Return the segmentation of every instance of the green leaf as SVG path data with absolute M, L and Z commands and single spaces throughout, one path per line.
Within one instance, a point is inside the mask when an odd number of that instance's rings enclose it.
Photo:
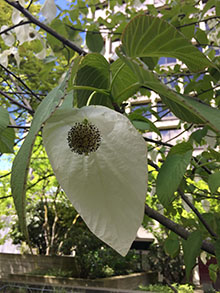
M 154 124 L 154 123 L 145 117 L 144 118 L 141 114 L 133 112 L 134 113 L 129 114 L 128 118 L 129 118 L 134 126 L 138 129 L 143 130 L 147 130 L 152 131 L 156 133 L 161 137 L 161 134 L 159 130 Z
M 149 124 L 146 122 L 138 120 L 133 120 L 132 123 L 135 127 L 136 128 L 142 131 L 147 130 L 151 129 L 150 128 Z
M 220 110 L 216 109 L 193 98 L 189 96 L 179 94 L 165 85 L 166 84 L 161 83 L 157 77 L 153 72 L 149 71 L 147 66 L 142 62 L 138 59 L 131 59 L 130 57 L 126 57 L 121 50 L 121 48 L 117 48 L 117 53 L 122 60 L 130 67 L 137 76 L 141 85 L 151 89 L 160 95 L 164 102 L 176 116 L 185 121 L 200 124 L 205 124 L 211 128 L 217 133 L 220 133 Z
M 185 108 L 182 104 L 176 102 L 162 95 L 160 95 L 162 102 L 168 106 L 169 108 L 175 115 L 177 117 L 184 121 L 191 123 L 200 124 L 205 123 L 191 112 L 193 111 L 190 109 Z M 184 99 L 185 98 L 178 93 L 179 97 L 180 97 L 184 100 L 182 101 L 185 102 Z M 190 105 L 189 106 L 190 108 Z
M 74 103 L 73 102 L 73 95 L 74 91 L 72 90 L 70 91 L 69 91 L 65 97 L 65 98 L 61 106 L 60 105 L 60 109 L 68 109 L 72 108 Z
M 217 1 L 215 0 L 210 0 L 208 1 L 207 1 L 206 5 L 203 7 L 202 14 L 203 15 L 210 9 L 214 6 L 215 6 L 215 5 L 218 0 Z
M 169 156 L 177 154 L 185 155 L 185 153 L 189 152 L 187 151 L 192 151 L 192 145 L 190 143 L 186 142 L 181 142 L 183 143 L 180 143 L 171 148 L 168 154 L 168 156 Z
M 215 243 L 215 252 L 218 266 L 220 269 L 220 239 L 217 239 Z
M 209 148 L 209 152 L 210 152 L 213 158 L 219 162 L 220 162 L 220 153 L 216 151 L 213 149 Z
M 208 268 L 209 270 L 209 275 L 212 281 L 215 283 L 217 279 L 218 267 L 218 265 L 216 264 L 210 264 Z
M 121 59 L 117 59 L 116 61 L 111 64 L 112 81 L 111 88 L 111 94 L 115 102 L 120 103 L 126 100 L 134 95 L 140 87 L 139 81 L 135 75 L 132 71 Z
M 15 133 L 14 129 L 10 128 L 6 128 L 5 130 L 1 132 L 0 139 L 0 153 L 14 153 L 14 151 L 13 146 L 14 148 Z
M 220 171 L 214 173 L 210 175 L 209 174 L 208 182 L 209 188 L 212 193 L 215 193 L 218 189 L 220 186 Z
M 188 67 L 192 71 L 198 71 L 202 70 L 206 67 L 210 66 L 214 66 L 206 57 L 203 53 L 202 53 L 187 40 L 184 35 L 180 32 L 172 25 L 162 19 L 151 16 L 143 15 L 139 15 L 132 19 L 125 29 L 122 36 L 122 44 L 123 50 L 127 56 L 132 57 L 173 57 L 178 59 L 184 62 Z
M 57 18 L 55 18 L 50 25 L 51 28 L 55 30 L 55 31 L 63 36 L 63 37 L 68 38 L 68 35 L 65 24 L 59 19 Z M 58 52 L 62 50 L 63 48 L 63 43 L 56 38 L 50 34 L 48 32 L 47 37 L 47 39 L 49 44 L 54 52 Z
M 101 53 L 100 52 L 102 51 L 104 44 L 104 42 L 102 36 L 98 31 L 92 32 L 88 31 L 86 34 L 86 43 L 90 51 L 95 52 Z
M 183 240 L 182 243 L 183 243 L 184 261 L 186 268 L 186 274 L 187 280 L 189 280 L 191 271 L 194 265 L 195 265 L 196 259 L 200 253 L 200 250 L 202 242 L 202 237 L 200 231 L 199 232 L 198 230 L 191 233 L 187 240 Z
M 208 40 L 207 37 L 206 32 L 200 29 L 201 28 L 196 28 L 197 30 L 195 36 L 195 37 L 200 44 L 207 44 Z
M 83 58 L 78 70 L 75 81 L 75 85 L 80 86 L 88 86 L 93 87 L 98 89 L 102 89 L 106 90 L 109 89 L 110 79 L 109 68 L 109 64 L 105 58 L 100 54 L 96 53 L 88 54 Z M 93 91 L 85 89 L 79 90 L 74 90 L 74 97 L 76 98 L 78 107 L 82 107 L 86 105 L 89 98 Z M 109 106 L 110 104 L 109 98 L 107 95 L 100 93 L 95 93 L 91 100 L 90 104 L 96 104 Z
M 187 167 L 190 162 L 192 154 L 192 146 L 188 143 L 183 142 L 183 143 L 177 145 L 172 148 L 169 153 L 158 174 L 156 182 L 156 191 L 158 198 L 163 205 L 166 209 L 170 204 L 174 198 L 174 192 L 177 191 Z
M 156 65 L 157 65 L 158 61 L 159 58 L 157 57 L 142 57 L 141 60 L 148 66 L 150 70 L 153 70 Z
M 64 96 L 64 90 L 66 83 L 66 78 L 64 81 L 47 95 L 38 107 L 35 113 L 29 132 L 24 141 L 15 158 L 13 162 L 11 179 L 11 183 L 12 193 L 16 210 L 17 212 L 21 229 L 25 236 L 27 237 L 28 234 L 26 228 L 26 201 L 25 192 L 28 169 L 33 146 L 37 135 L 42 125 L 50 116 L 55 110 Z
M 0 107 L 0 134 L 1 136 L 1 132 L 5 130 L 9 124 L 10 120 L 9 121 L 9 116 L 8 111 L 4 108 Z
M 179 253 L 180 247 L 178 237 L 174 238 L 173 237 L 169 237 L 165 240 L 164 245 L 164 249 L 166 253 L 172 257 L 178 256 L 176 255 Z
M 204 129 L 201 129 L 197 130 L 190 135 L 190 139 L 192 139 L 196 141 L 196 142 L 200 144 L 204 136 L 206 136 L 208 129 L 206 126 L 204 127 L 202 128 Z
M 13 148 L 14 144 L 15 134 L 14 129 L 11 129 L 7 128 L 10 122 L 9 115 L 7 110 L 1 107 L 0 108 L 0 153 L 12 153 L 14 152 Z

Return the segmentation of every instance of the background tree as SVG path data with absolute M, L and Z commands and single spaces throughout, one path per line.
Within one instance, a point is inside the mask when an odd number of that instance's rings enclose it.
M 88 103 L 108 106 L 116 111 L 124 112 L 124 104 L 129 98 L 141 93 L 150 96 L 153 91 L 158 94 L 166 108 L 179 118 L 187 133 L 190 129 L 190 136 L 174 146 L 160 139 L 160 130 L 138 110 L 127 116 L 140 131 L 152 131 L 158 133 L 158 141 L 146 138 L 150 155 L 148 193 L 146 198 L 145 215 L 156 220 L 169 230 L 165 245 L 167 253 L 178 252 L 182 246 L 188 277 L 201 248 L 216 257 L 219 266 L 219 188 L 220 184 L 219 161 L 219 135 L 220 129 L 219 100 L 219 57 L 215 55 L 219 47 L 219 29 L 220 7 L 218 1 L 209 1 L 205 4 L 200 1 L 177 1 L 158 7 L 152 5 L 140 6 L 140 11 L 133 6 L 134 1 L 127 1 L 123 5 L 123 10 L 116 12 L 114 8 L 121 1 L 112 1 L 100 3 L 95 1 L 78 1 L 74 4 L 70 3 L 68 9 L 57 9 L 52 1 L 45 1 L 44 8 L 32 1 L 28 4 L 24 1 L 16 2 L 6 0 L 1 4 L 5 13 L 2 17 L 4 24 L 1 28 L 1 50 L 0 58 L 1 68 L 0 149 L 1 153 L 17 152 L 22 140 L 26 141 L 21 150 L 15 161 L 12 174 L 12 190 L 19 218 L 25 234 L 25 197 L 26 173 L 35 137 L 40 136 L 37 140 L 41 143 L 41 128 L 60 100 L 65 97 L 70 106 L 74 95 L 74 106 L 82 107 Z M 115 51 L 119 58 L 107 64 L 102 55 L 104 51 L 104 43 L 110 40 L 114 43 L 121 37 L 121 45 Z M 50 102 L 43 98 L 59 83 L 49 98 L 58 97 L 53 106 L 43 112 L 41 118 L 34 114 L 43 99 L 45 105 Z M 170 57 L 180 60 L 175 66 L 165 68 L 158 63 L 159 57 Z M 74 63 L 68 81 L 61 83 L 63 73 L 67 71 L 73 59 Z M 204 146 L 204 151 L 198 156 L 193 155 L 193 151 L 197 145 Z M 42 178 L 49 175 L 41 162 L 36 168 L 42 170 Z M 96 9 L 105 9 L 105 14 L 95 19 Z M 25 139 L 31 121 L 35 121 L 35 127 Z M 79 42 L 83 32 L 86 44 L 83 49 Z M 204 200 L 209 203 L 209 212 L 204 209 Z M 149 106 L 149 111 L 159 119 L 153 108 Z M 168 85 L 175 81 L 176 85 L 174 90 Z M 185 204 L 192 210 L 186 212 Z M 39 20 L 39 15 L 44 17 L 43 21 Z M 20 173 L 19 180 L 14 174 Z M 204 24 L 205 29 L 201 29 L 200 24 Z M 27 177 L 29 185 L 31 173 Z M 36 182 L 40 179 L 35 175 Z M 161 214 L 161 204 L 164 210 Z M 176 233 L 176 238 L 171 232 Z

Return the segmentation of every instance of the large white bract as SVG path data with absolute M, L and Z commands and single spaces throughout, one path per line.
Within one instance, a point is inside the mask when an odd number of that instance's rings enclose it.
M 118 112 L 102 106 L 88 106 L 78 109 L 58 109 L 45 124 L 43 131 L 43 138 L 46 150 L 53 169 L 59 183 L 74 206 L 92 232 L 98 237 L 122 255 L 126 255 L 134 239 L 143 219 L 145 198 L 147 189 L 147 157 L 146 144 L 141 135 L 133 126 L 127 118 Z M 86 151 L 80 144 L 79 140 L 75 134 L 81 131 L 86 132 L 90 137 L 83 138 L 84 144 L 91 143 L 91 137 L 97 138 L 97 144 L 95 141 L 94 148 L 91 144 Z M 75 145 L 71 149 L 70 145 L 71 143 Z M 85 131 L 87 125 L 89 129 Z M 89 133 L 94 130 L 94 134 Z

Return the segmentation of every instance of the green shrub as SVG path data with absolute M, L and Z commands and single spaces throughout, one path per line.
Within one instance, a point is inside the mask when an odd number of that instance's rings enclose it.
M 158 243 L 153 243 L 150 247 L 149 252 L 146 256 L 144 260 L 145 264 L 145 267 L 147 267 L 152 271 L 156 271 L 161 273 L 165 279 L 169 281 L 171 283 L 180 283 L 184 280 L 185 274 L 183 256 L 181 253 L 174 257 L 173 258 L 166 254 L 165 250 L 164 249 L 163 241 L 161 238 Z
M 160 284 L 157 284 L 153 285 L 145 286 L 141 286 L 140 285 L 139 290 L 143 291 L 154 292 L 169 293 L 173 293 L 173 291 L 169 286 Z M 172 284 L 172 285 L 178 292 L 179 293 L 193 293 L 194 291 L 192 286 L 187 284 L 182 285 Z
M 74 209 L 67 201 L 45 202 L 41 201 L 28 206 L 28 227 L 30 240 L 32 247 L 36 249 L 39 254 L 60 255 L 69 255 L 75 252 L 75 258 L 78 274 L 77 276 L 69 275 L 68 272 L 58 272 L 54 271 L 43 272 L 46 274 L 61 276 L 67 274 L 68 276 L 84 278 L 98 278 L 131 273 L 140 271 L 140 256 L 133 251 L 131 251 L 124 257 L 121 256 L 111 248 L 105 244 L 94 235 L 90 231 Z M 22 235 L 19 228 L 18 222 L 15 222 L 12 227 L 10 234 L 14 244 L 20 244 L 25 240 Z

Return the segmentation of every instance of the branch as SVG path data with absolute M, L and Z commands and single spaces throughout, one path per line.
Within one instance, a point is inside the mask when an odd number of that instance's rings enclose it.
M 28 107 L 15 100 L 1 90 L 0 89 L 0 94 L 2 95 L 14 104 L 20 107 L 21 108 L 25 109 L 26 110 L 32 115 L 34 114 L 34 111 Z
M 30 20 L 30 21 L 38 26 L 48 33 L 50 34 L 67 46 L 76 52 L 81 55 L 86 55 L 87 53 L 82 49 L 78 47 L 72 42 L 65 38 L 54 30 L 48 26 L 41 22 L 36 18 L 26 9 L 20 5 L 18 1 L 13 1 L 5 0 L 6 4 L 7 3 L 18 10 L 19 11 Z
M 10 172 L 9 172 L 5 174 L 0 176 L 0 178 L 6 177 L 12 173 Z
M 158 145 L 161 145 L 169 147 L 172 147 L 175 146 L 167 142 L 164 142 L 160 140 L 156 140 L 149 138 L 143 136 L 143 139 L 146 141 L 154 143 Z M 209 174 L 209 175 L 213 173 L 205 166 L 201 166 L 201 168 Z M 194 156 L 193 157 L 194 161 L 199 165 L 201 164 L 198 159 Z M 153 166 L 151 161 L 151 165 L 158 171 L 159 169 L 160 168 L 156 165 Z M 191 125 L 190 126 L 191 128 Z
M 36 97 L 37 100 L 42 101 L 42 99 L 41 99 L 27 86 L 21 79 L 8 69 L 4 66 L 1 64 L 0 65 L 5 71 L 11 75 L 21 83 L 34 97 Z
M 145 214 L 151 218 L 157 221 L 164 226 L 173 232 L 178 235 L 182 238 L 186 240 L 189 237 L 190 233 L 189 231 L 188 231 L 180 225 L 167 218 L 155 210 L 151 208 L 146 204 L 145 205 Z M 208 253 L 214 255 L 215 255 L 215 251 L 214 246 L 210 243 L 206 241 L 203 241 L 202 244 L 201 249 L 202 249 Z
M 50 174 L 49 174 L 40 178 L 34 183 L 31 185 L 27 187 L 27 191 L 28 190 L 32 188 L 40 182 L 40 181 L 45 180 L 50 177 L 55 175 L 52 173 Z
M 12 195 L 10 195 L 6 196 L 0 197 L 0 200 L 12 197 Z
M 33 111 L 33 110 L 30 104 L 23 94 L 21 94 L 23 104 Z M 15 81 L 11 75 L 9 75 L 9 77 L 14 84 L 18 91 L 22 90 L 21 89 L 19 85 L 18 86 L 16 79 Z
M 21 129 L 29 129 L 30 127 L 31 126 L 27 126 L 13 125 L 9 125 L 6 127 L 10 128 Z
M 200 213 L 196 208 L 190 201 L 184 193 L 179 189 L 178 192 L 183 200 L 191 209 L 197 216 L 206 229 L 212 237 L 217 238 L 217 234 L 214 232 L 205 220 Z
M 122 33 L 117 32 L 113 32 L 113 31 L 108 29 L 104 29 L 97 31 L 84 29 L 76 28 L 67 24 L 65 24 L 66 26 L 75 31 L 78 31 L 86 33 L 88 32 L 90 33 L 97 34 L 104 33 L 114 35 L 122 35 Z
M 150 138 L 144 137 L 143 137 L 145 141 L 151 142 L 157 144 L 157 145 L 161 145 L 169 147 L 173 147 L 173 145 L 165 142 L 163 142 L 159 140 L 158 141 Z
M 208 224 L 199 212 L 194 206 L 188 199 L 180 189 L 178 189 L 178 193 L 179 193 L 181 197 L 192 210 L 196 215 L 207 230 L 210 234 L 212 237 L 217 238 L 217 235 L 212 230 L 209 226 Z M 155 170 L 159 171 L 159 167 L 153 162 L 150 160 L 148 160 L 148 162 L 151 166 L 155 168 Z
M 182 25 L 175 27 L 178 29 L 184 27 L 198 24 L 202 22 L 207 22 L 209 20 L 216 19 L 220 19 L 220 16 L 213 16 L 208 18 L 207 18 L 203 20 L 193 22 Z
M 31 0 L 26 9 L 29 10 L 29 9 L 33 2 L 33 0 Z
M 22 25 L 28 24 L 32 22 L 30 21 L 23 21 L 6 29 L 0 32 L 0 35 L 5 34 L 6 34 L 11 30 Z

